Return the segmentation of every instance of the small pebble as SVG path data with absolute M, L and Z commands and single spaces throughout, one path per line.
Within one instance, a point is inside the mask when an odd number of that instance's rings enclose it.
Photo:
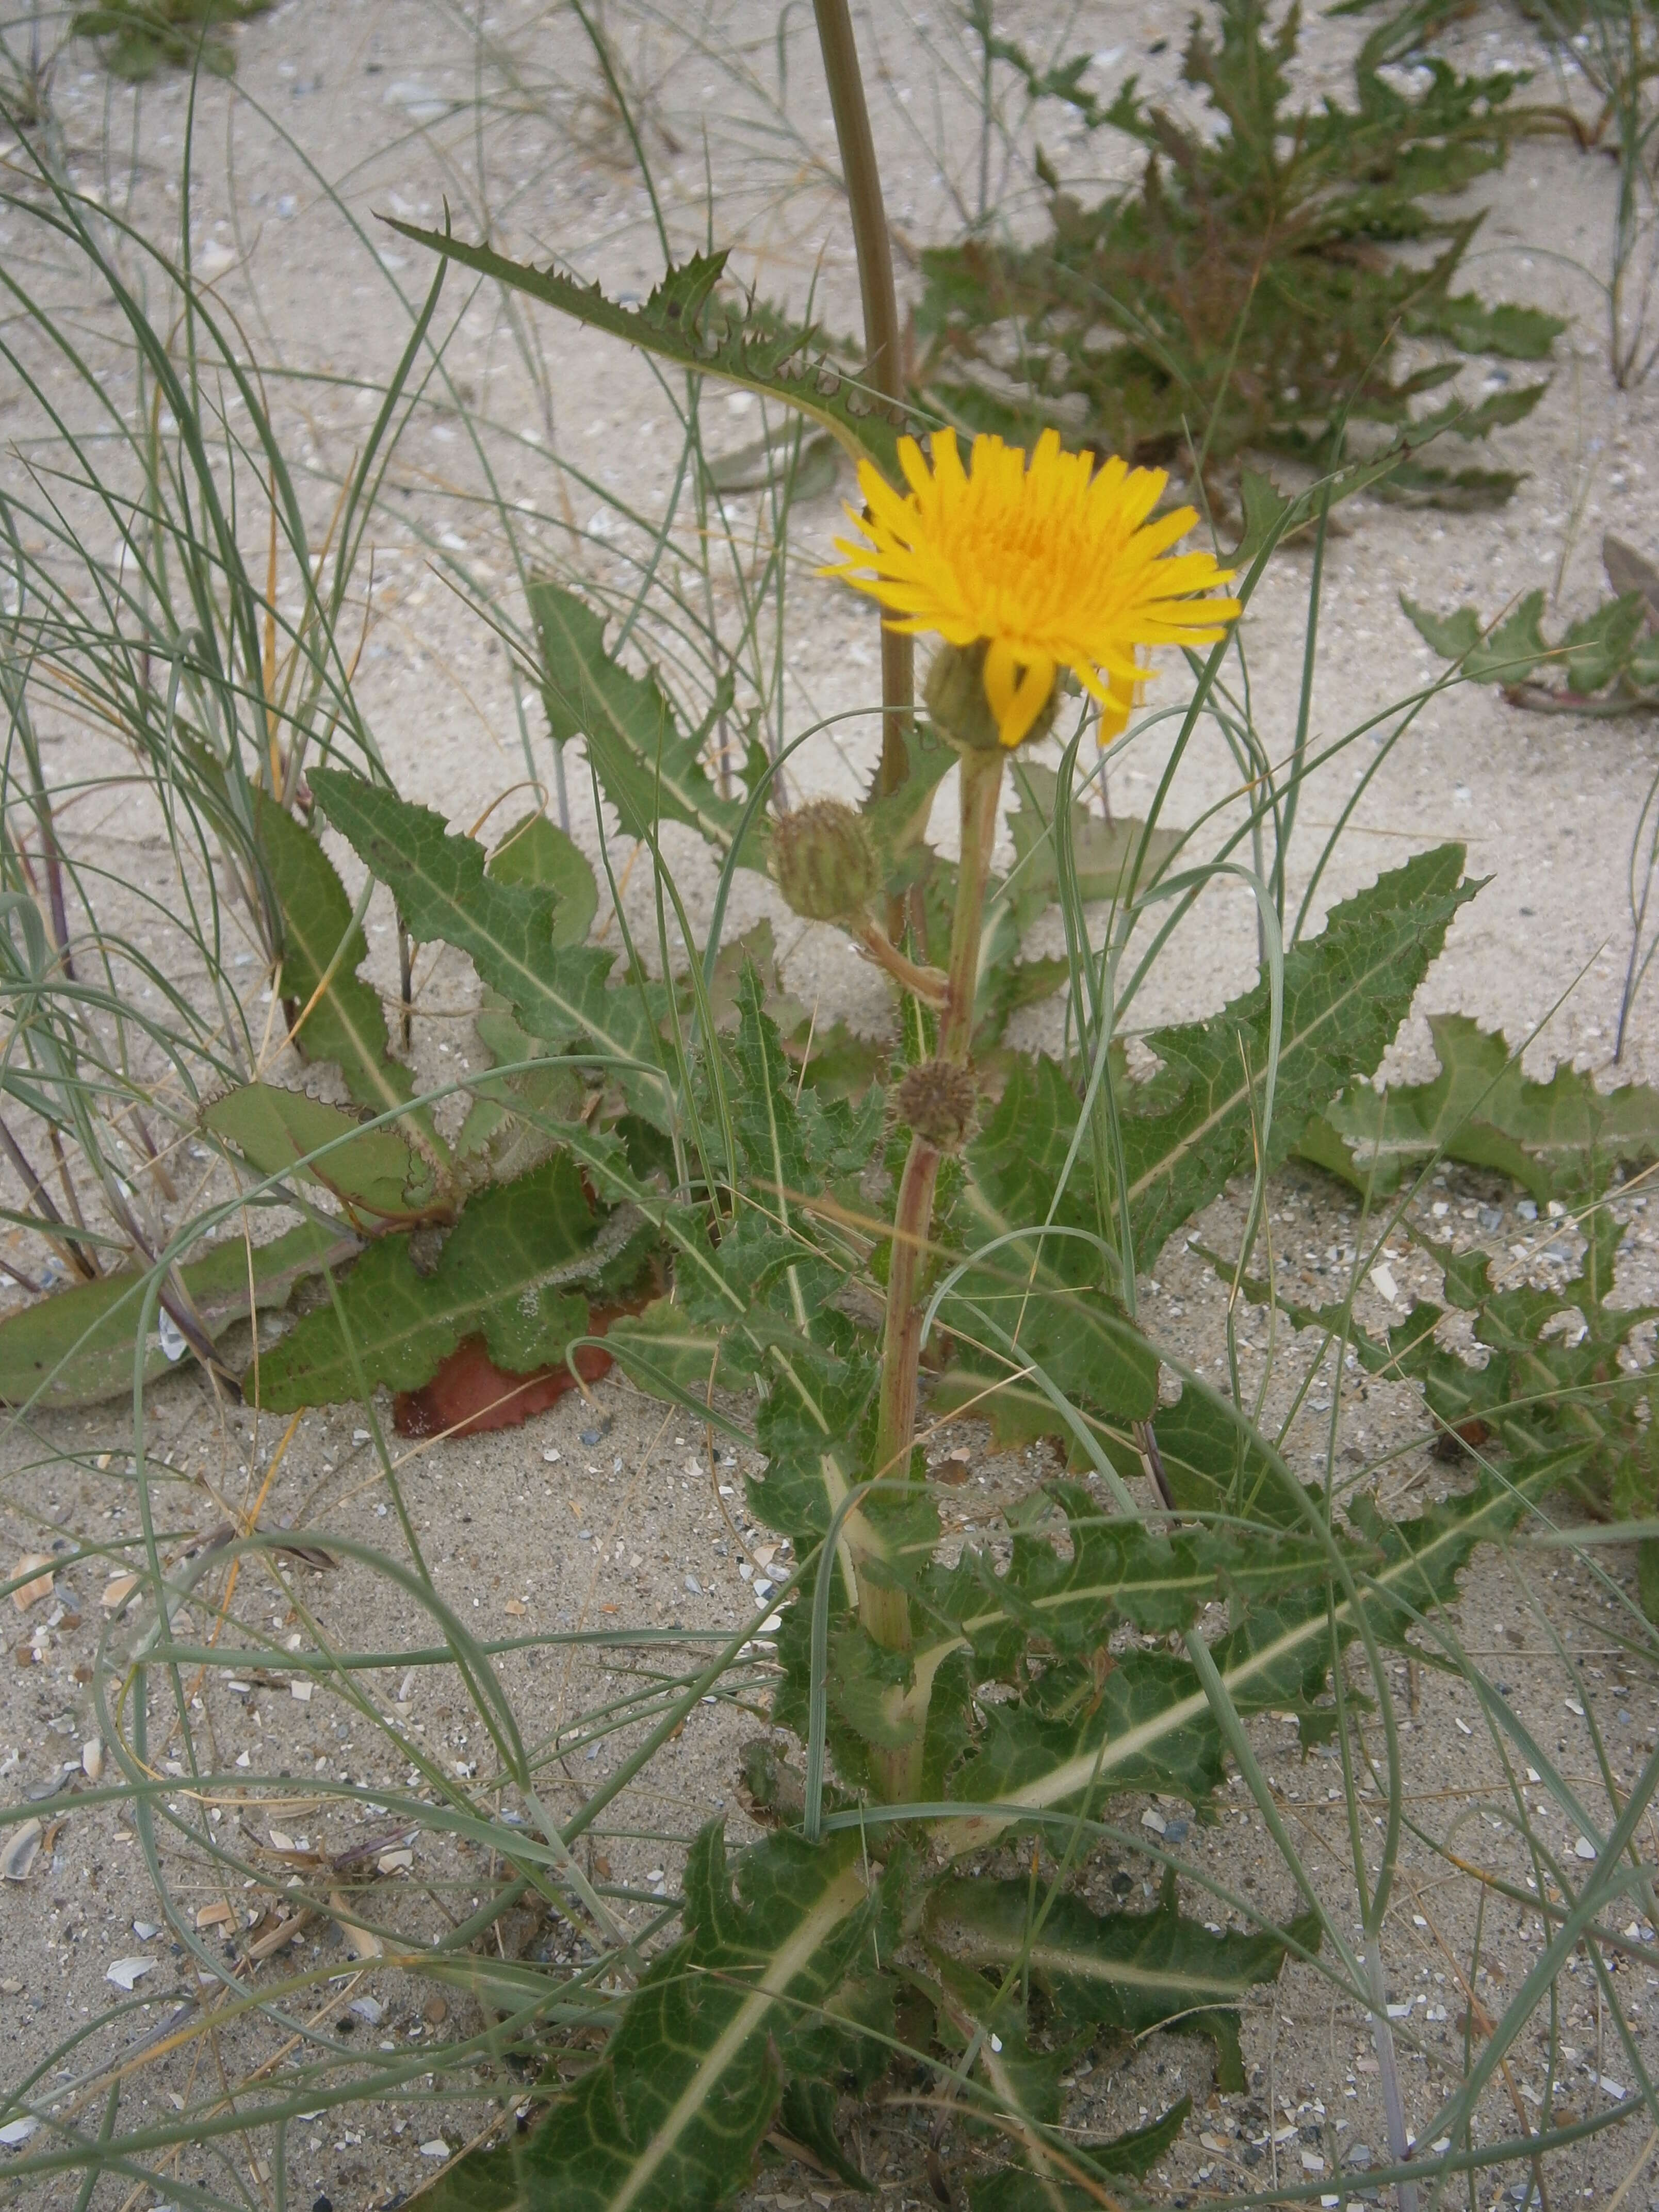
M 580 1431 L 580 1440 L 583 1444 L 589 1447 L 595 1446 L 601 1441 L 603 1431 L 596 1428 Z
M 684 1577 L 684 1589 L 692 1595 L 702 1595 L 702 1587 L 698 1579 L 694 1574 L 688 1572 Z

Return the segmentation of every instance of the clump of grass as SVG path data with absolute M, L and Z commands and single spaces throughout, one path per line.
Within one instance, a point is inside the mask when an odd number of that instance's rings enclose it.
M 1547 35 L 1563 78 L 1585 86 L 1598 105 L 1594 118 L 1580 136 L 1585 149 L 1611 151 L 1619 169 L 1607 275 L 1602 285 L 1607 307 L 1608 354 L 1614 380 L 1624 390 L 1644 384 L 1659 354 L 1650 331 L 1654 283 L 1659 270 L 1659 200 L 1656 187 L 1659 146 L 1659 26 L 1648 5 L 1617 3 L 1617 0 L 1524 0 L 1523 12 Z

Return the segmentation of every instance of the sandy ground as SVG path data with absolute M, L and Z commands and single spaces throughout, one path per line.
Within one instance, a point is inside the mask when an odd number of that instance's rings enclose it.
M 411 1839 L 369 1799 L 355 1809 L 321 1786 L 404 1787 L 413 1745 L 472 1791 L 482 1814 L 499 1769 L 453 1670 L 400 1657 L 364 1674 L 362 1700 L 294 1695 L 280 1656 L 302 1638 L 401 1655 L 433 1640 L 429 1619 L 372 1560 L 250 1560 L 242 1601 L 272 1647 L 258 1670 L 153 1681 L 153 1829 L 88 1778 L 114 1717 L 91 1694 L 141 1626 L 105 1601 L 123 1551 L 141 1539 L 130 1413 L 118 1405 L 12 1429 L 0 1544 L 58 1552 L 52 1595 L 14 1618 L 0 1674 L 0 1788 L 39 1800 L 46 1845 L 26 1881 L 0 1889 L 0 2012 L 14 2087 L 46 2065 L 65 2106 L 209 1990 L 207 1949 L 270 1943 L 289 2015 L 420 2079 L 435 2043 L 482 2032 L 476 1962 L 456 1978 L 377 1968 L 339 1920 L 275 1916 L 292 1874 L 337 1860 L 349 1904 L 424 1942 L 484 1894 L 488 1850 L 434 1826 Z M 389 371 L 427 272 L 376 214 L 433 217 L 643 292 L 660 265 L 650 210 L 590 55 L 568 15 L 503 5 L 487 21 L 481 126 L 472 46 L 459 14 L 381 0 L 289 0 L 247 32 L 235 92 L 204 86 L 196 117 L 191 235 L 266 361 L 313 379 L 276 401 L 319 534 L 368 410 L 356 382 Z M 624 1644 L 607 1667 L 552 1638 L 608 1626 L 733 1633 L 758 1610 L 743 1567 L 782 1570 L 747 1516 L 734 1463 L 614 1378 L 520 1431 L 412 1452 L 399 1468 L 436 1591 L 501 1652 L 497 1675 L 527 1742 L 556 1756 L 544 1802 L 562 1817 L 643 1734 L 641 1710 L 583 1718 L 650 1681 L 661 1647 Z M 1431 664 L 1396 604 L 1496 611 L 1565 555 L 1563 606 L 1577 612 L 1600 594 L 1599 541 L 1609 527 L 1652 555 L 1652 391 L 1614 391 L 1595 283 L 1611 222 L 1612 169 L 1559 143 L 1525 143 L 1489 190 L 1481 288 L 1578 316 L 1549 396 L 1497 449 L 1530 473 L 1496 518 L 1346 509 L 1332 547 L 1315 735 L 1329 738 L 1409 693 Z M 1414 724 L 1375 779 L 1322 884 L 1318 908 L 1423 844 L 1463 838 L 1492 882 L 1456 924 L 1419 1010 L 1462 1010 L 1528 1038 L 1534 1071 L 1567 1059 L 1607 1074 L 1629 927 L 1624 872 L 1637 808 L 1656 763 L 1652 727 L 1533 717 L 1461 690 Z M 505 655 L 461 591 L 513 599 L 513 567 L 494 514 L 479 501 L 480 458 L 443 404 L 424 409 L 406 435 L 378 528 L 375 608 L 358 694 L 399 785 L 470 827 L 526 772 Z M 735 262 L 769 295 L 856 319 L 850 252 L 820 167 L 834 152 L 813 56 L 798 25 L 791 40 L 788 112 L 798 137 L 770 136 L 710 56 L 738 52 L 761 86 L 775 86 L 773 9 L 611 10 L 672 235 L 702 235 L 705 144 Z M 1245 2008 L 1247 2098 L 1213 2101 L 1206 2045 L 1164 2036 L 1080 2074 L 1070 2117 L 1081 2128 L 1129 2126 L 1187 2088 L 1199 2107 L 1156 2181 L 1172 2198 L 1326 2175 L 1343 2203 L 1386 2153 L 1376 2064 L 1364 2021 L 1301 1969 Z M 662 389 L 621 350 L 533 325 L 528 357 L 482 294 L 461 317 L 448 367 L 486 438 L 526 544 L 581 559 L 596 588 L 614 590 L 628 507 L 655 514 L 678 447 Z M 264 1524 L 397 1552 L 396 1518 L 361 1413 L 310 1414 L 289 1435 L 217 1407 L 185 1376 L 154 1391 L 147 1435 L 152 1501 L 164 1550 L 243 1510 L 269 1478 Z M 1622 1778 L 1659 1736 L 1659 1699 L 1577 1567 L 1484 1557 L 1468 1577 L 1461 1631 L 1594 1794 L 1601 1784 L 1546 1620 L 1580 1653 Z M 713 1811 L 752 1834 L 737 1795 L 738 1744 L 755 1733 L 769 1664 L 702 1706 L 583 1846 L 609 1909 L 642 1932 L 672 1896 L 689 1837 Z M 894 10 L 876 18 L 875 119 L 893 218 L 914 246 L 955 228 L 978 161 L 958 47 Z M 1390 1985 L 1414 2003 L 1401 2027 L 1407 2116 L 1425 2117 L 1462 2063 L 1479 1893 L 1422 1844 L 1408 1844 L 1389 1928 Z M 868 612 L 805 571 L 839 519 L 827 495 L 795 518 L 801 572 L 793 578 L 785 721 L 860 714 L 803 757 L 800 787 L 851 794 L 868 771 L 877 660 Z M 453 2104 L 323 2105 L 287 2132 L 287 2201 L 338 2211 L 398 2201 L 443 2154 L 503 2122 L 457 2087 Z M 58 66 L 54 99 L 73 175 L 156 236 L 176 234 L 187 88 L 161 81 L 136 102 L 73 50 Z M 1515 1872 L 1513 1842 L 1484 1824 L 1499 1776 L 1455 1688 L 1400 1674 L 1413 1814 Z M 1137 1019 L 1204 1012 L 1249 981 L 1255 963 L 1249 895 L 1206 897 L 1147 988 Z M 1408 1396 L 1345 1382 L 1348 1464 L 1403 1512 L 1458 1480 L 1425 1450 Z M 740 878 L 734 927 L 771 913 L 792 988 L 866 1028 L 885 1018 L 883 988 L 826 933 L 801 933 L 754 878 Z M 1328 1895 L 1352 1918 L 1344 1815 L 1322 1755 L 1269 1719 L 1258 1740 Z M 1308 556 L 1287 553 L 1252 609 L 1247 634 L 1257 715 L 1288 742 L 1300 665 Z M 276 2048 L 268 2027 L 228 2024 L 138 2069 L 124 2124 L 161 2120 L 222 2063 L 227 2081 Z M 1101 54 L 1103 85 L 1134 68 L 1153 87 L 1172 82 L 1183 10 L 1082 7 L 1072 43 Z M 1516 1214 L 1516 1193 L 1455 1173 L 1441 1188 L 1453 1227 L 1544 1278 L 1571 1245 Z M 1290 1881 L 1238 1790 L 1182 1843 L 1194 1863 L 1294 1910 Z M 1000 1516 L 1048 1470 L 948 1426 L 931 1443 L 968 1455 L 954 1536 L 1006 1540 Z M 1357 1216 L 1333 1186 L 1286 1176 L 1273 1200 L 1309 1288 L 1340 1279 Z M 1174 1352 L 1218 1362 L 1221 1292 L 1194 1255 L 1172 1255 L 1148 1305 Z M 1629 2079 L 1586 1972 L 1570 1979 L 1563 2095 L 1581 2110 Z M 864 2121 L 862 2154 L 895 2206 L 934 2201 L 905 2107 Z M 465 1063 L 459 963 L 425 969 L 415 1053 L 438 1080 L 452 1052 Z M 1494 2011 L 1526 1969 L 1537 1923 L 1489 1911 L 1480 1930 L 1476 2001 Z M 1289 871 L 1299 892 L 1371 741 L 1340 757 L 1307 798 Z M 152 824 L 114 805 L 77 833 L 141 883 L 163 852 Z M 1610 2195 L 1639 2148 L 1632 2132 L 1553 2163 L 1557 2197 Z M 1447 51 L 1465 65 L 1534 58 L 1516 19 L 1491 6 L 1461 24 Z M 1218 741 L 1183 765 L 1171 819 L 1225 805 L 1232 774 Z M 1158 728 L 1113 757 L 1109 787 L 1133 811 L 1154 787 L 1168 735 Z M 1091 1895 L 1149 1894 L 1156 1869 L 1143 1851 L 1106 1850 L 1089 1867 Z M 1535 2109 L 1542 2046 L 1525 2042 L 1483 2126 Z M 233 2133 L 199 2154 L 216 2187 L 272 2201 Z M 1659 1080 L 1659 1004 L 1651 988 L 1637 1002 L 1624 1073 Z M 264 1783 L 251 1803 L 201 1808 L 188 1790 L 192 1762 Z M 1310 29 L 1310 88 L 1340 88 L 1352 26 Z M 833 2201 L 831 2184 L 797 2166 L 769 2167 L 749 2201 Z M 563 1923 L 506 1925 L 498 1948 L 533 1960 L 574 1955 Z M 227 1881 L 168 1817 L 208 1823 L 258 1875 Z M 1642 1209 L 1626 1210 L 1628 1296 L 1659 1291 Z M 118 1992 L 106 1976 L 124 1959 L 131 2007 L 88 2043 L 67 2045 Z M 598 848 L 586 772 L 573 755 L 568 791 L 574 833 Z M 1290 1444 L 1311 1469 L 1329 1419 L 1316 1391 Z M 94 740 L 54 738 L 52 761 L 66 778 L 97 770 Z M 1279 1349 L 1267 1411 L 1284 1411 L 1305 1356 Z M 709 875 L 700 854 L 671 841 L 695 917 Z M 395 988 L 386 901 L 371 908 L 377 979 Z M 1242 1210 L 1231 1196 L 1200 1225 L 1231 1249 Z M 1390 1066 L 1424 1073 L 1427 1031 L 1404 1031 Z M 120 371 L 109 315 L 85 307 L 89 342 Z M 0 374 L 0 438 L 28 413 Z M 30 2203 L 69 2206 L 73 2179 L 34 2184 Z M 1097 158 L 1079 137 L 1050 148 L 1080 174 Z M 16 213 L 0 218 L 0 254 L 27 250 Z M 708 404 L 736 447 L 752 416 Z M 1401 1293 L 1436 1287 L 1401 1247 Z M 1642 2019 L 1659 1978 L 1626 1966 Z M 1057 1036 L 1052 1012 L 1022 1018 L 1027 1042 Z M 125 916 L 162 958 L 162 919 Z M 999 13 L 1035 41 L 1048 11 Z M 631 887 L 630 914 L 650 928 L 648 890 Z M 561 489 L 550 449 L 586 477 Z M 532 708 L 535 772 L 551 773 Z

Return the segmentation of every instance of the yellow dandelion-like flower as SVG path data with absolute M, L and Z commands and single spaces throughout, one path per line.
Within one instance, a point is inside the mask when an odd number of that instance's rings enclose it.
M 898 454 L 910 491 L 902 496 L 867 462 L 859 471 L 867 514 L 849 514 L 866 542 L 835 541 L 843 560 L 825 568 L 890 609 L 896 630 L 936 633 L 958 649 L 984 643 L 984 690 L 1003 745 L 1015 747 L 1030 733 L 1049 699 L 1059 669 L 1068 668 L 1100 705 L 1102 744 L 1122 732 L 1145 675 L 1138 648 L 1215 643 L 1241 610 L 1236 599 L 1200 596 L 1231 580 L 1208 552 L 1170 553 L 1199 518 L 1190 507 L 1148 520 L 1168 482 L 1166 472 L 1063 452 L 1056 432 L 1045 429 L 1030 455 L 991 435 L 976 436 L 964 471 L 952 430 L 934 434 L 931 470 L 915 440 L 901 439 Z

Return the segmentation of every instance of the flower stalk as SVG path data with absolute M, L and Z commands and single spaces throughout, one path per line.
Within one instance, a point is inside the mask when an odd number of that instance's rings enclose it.
M 847 193 L 860 282 L 866 346 L 865 377 L 875 390 L 894 401 L 903 398 L 902 339 L 893 273 L 891 247 L 864 88 L 848 0 L 814 0 L 814 10 Z M 904 781 L 907 763 L 906 740 L 913 714 L 915 692 L 914 639 L 883 623 L 880 633 L 884 736 L 878 789 L 884 795 L 897 790 Z M 887 918 L 887 935 L 896 941 L 902 934 L 903 901 L 894 901 Z
M 924 1278 L 940 1162 L 965 1142 L 975 1103 L 969 1060 L 980 965 L 984 907 L 1006 753 L 1045 737 L 1054 725 L 1061 670 L 1098 704 L 1103 744 L 1125 729 L 1146 673 L 1144 648 L 1216 641 L 1241 608 L 1215 590 L 1231 579 L 1209 553 L 1173 551 L 1198 519 L 1190 507 L 1154 518 L 1167 476 L 1062 450 L 1056 432 L 1045 430 L 1030 455 L 989 434 L 976 438 L 965 466 L 953 430 L 935 433 L 929 460 L 911 440 L 899 443 L 906 493 L 866 462 L 860 467 L 863 512 L 847 511 L 859 537 L 835 541 L 840 561 L 825 568 L 890 611 L 887 634 L 933 632 L 943 641 L 927 678 L 927 715 L 958 754 L 961 854 L 937 1055 L 910 1068 L 900 1090 L 900 1117 L 912 1132 L 892 1224 L 872 1480 L 908 1480 L 916 1425 Z M 909 1802 L 921 1796 L 931 1670 L 914 1668 L 896 1709 L 913 1732 L 908 1741 L 871 1746 L 871 1772 L 885 1802 Z M 909 1599 L 902 1578 L 889 1567 L 859 1576 L 860 1624 L 878 1646 L 899 1655 L 914 1650 Z M 848 898 L 845 868 L 806 868 L 804 824 L 795 911 L 809 911 L 808 889 L 834 873 L 836 909 L 864 935 L 865 950 L 896 974 L 898 924 L 890 919 L 885 941 Z M 836 64 L 826 33 L 826 64 L 857 73 L 848 29 Z M 821 33 L 835 16 L 845 26 L 844 1 L 817 0 Z
M 916 1425 L 922 1309 L 920 1294 L 925 1261 L 931 1245 L 933 1204 L 943 1150 L 920 1129 L 914 1133 L 902 1172 L 894 1218 L 884 1330 L 879 1402 L 873 1474 L 886 1480 L 907 1478 Z M 1002 782 L 1004 755 L 1000 748 L 960 751 L 961 854 L 939 1057 L 946 1065 L 965 1068 L 971 1042 L 984 904 Z M 908 1596 L 903 1589 L 878 1585 L 866 1575 L 860 1579 L 860 1618 L 873 1641 L 890 1650 L 908 1651 L 913 1647 Z M 923 1765 L 926 1693 L 916 1698 L 921 1716 L 914 1741 L 896 1749 L 872 1748 L 871 1761 L 884 1802 L 902 1802 L 920 1796 Z

